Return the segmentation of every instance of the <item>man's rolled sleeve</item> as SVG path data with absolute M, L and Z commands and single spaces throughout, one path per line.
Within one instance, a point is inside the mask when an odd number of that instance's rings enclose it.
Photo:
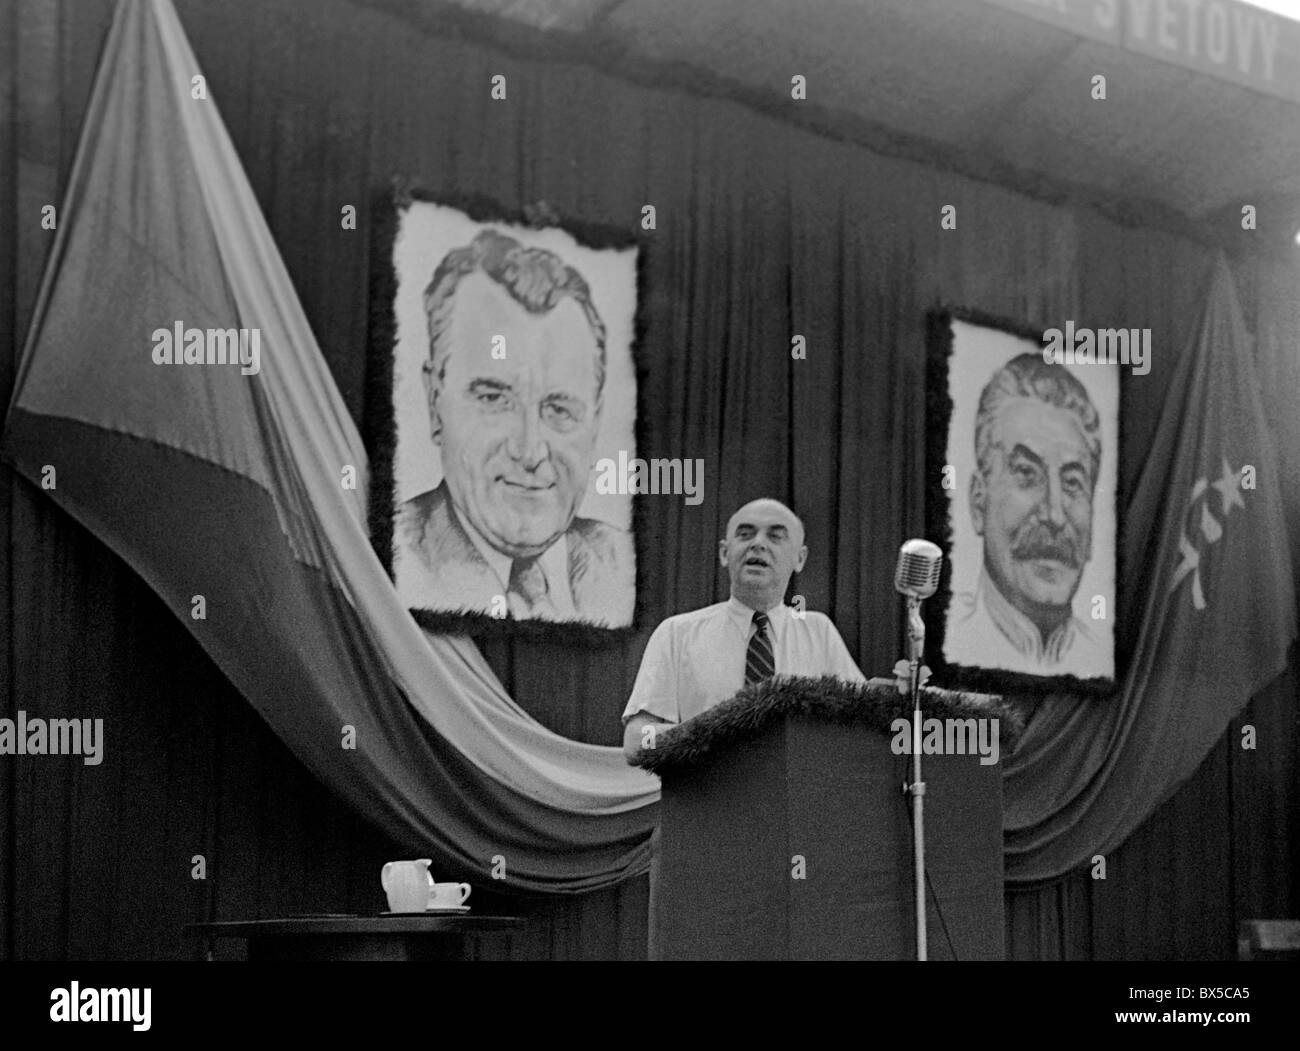
M 678 723 L 680 719 L 677 691 L 677 668 L 672 629 L 669 621 L 664 621 L 653 632 L 644 653 L 631 695 L 622 717 L 623 724 L 641 711 L 672 723 Z

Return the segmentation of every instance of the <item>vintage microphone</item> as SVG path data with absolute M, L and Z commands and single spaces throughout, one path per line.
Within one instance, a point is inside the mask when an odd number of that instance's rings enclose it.
M 938 585 L 943 554 L 937 545 L 922 539 L 909 539 L 900 549 L 895 578 L 895 589 L 907 599 L 907 656 L 913 713 L 911 744 L 912 758 L 912 783 L 903 787 L 912 797 L 913 810 L 917 960 L 927 960 L 923 803 L 926 788 L 921 771 L 922 717 L 920 699 L 920 678 L 926 628 L 921 615 L 921 603 L 935 593 Z

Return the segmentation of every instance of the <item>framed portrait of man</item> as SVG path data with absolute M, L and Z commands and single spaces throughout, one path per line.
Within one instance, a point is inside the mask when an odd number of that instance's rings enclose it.
M 1118 527 L 1116 504 L 1120 369 L 1115 363 L 1065 363 L 1046 351 L 1043 335 L 966 312 L 938 311 L 930 315 L 927 413 L 927 526 L 946 552 L 939 592 L 926 604 L 927 658 L 939 683 L 997 691 L 1110 693 L 1116 680 L 1116 571 Z
M 394 202 L 391 231 L 379 258 L 378 301 L 390 304 L 373 330 L 368 416 L 372 453 L 371 535 L 402 600 L 425 626 L 437 630 L 522 632 L 539 638 L 592 638 L 632 628 L 636 606 L 636 562 L 631 495 L 597 491 L 598 461 L 635 456 L 637 404 L 635 352 L 639 246 L 630 234 L 586 228 L 584 237 L 565 227 L 505 214 L 485 201 L 446 202 L 406 192 Z

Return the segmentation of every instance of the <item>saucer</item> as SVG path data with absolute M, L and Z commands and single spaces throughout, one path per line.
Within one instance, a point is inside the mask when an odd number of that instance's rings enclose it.
M 470 911 L 470 906 L 453 906 L 451 907 L 429 908 L 422 911 L 406 911 L 402 912 L 384 911 L 378 914 L 382 916 L 414 916 L 449 913 L 466 913 Z
M 470 907 L 466 905 L 461 905 L 457 906 L 451 906 L 437 907 L 431 906 L 426 909 L 426 913 L 465 913 L 470 911 Z

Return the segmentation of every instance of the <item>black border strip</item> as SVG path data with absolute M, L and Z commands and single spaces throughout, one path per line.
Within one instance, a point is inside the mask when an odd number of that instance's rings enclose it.
M 1008 695 L 1071 694 L 1101 698 L 1115 695 L 1124 676 L 1121 671 L 1121 627 L 1124 622 L 1120 602 L 1121 561 L 1123 544 L 1118 469 L 1114 505 L 1116 517 L 1115 562 L 1115 585 L 1112 601 L 1115 678 L 1081 678 L 1072 675 L 1040 676 L 949 663 L 942 658 L 947 614 L 951 600 L 952 548 L 951 502 L 942 485 L 953 404 L 948 392 L 949 364 L 952 353 L 952 321 L 958 320 L 1003 332 L 1042 346 L 1042 331 L 974 309 L 939 306 L 926 314 L 926 350 L 925 535 L 940 546 L 944 556 L 938 588 L 934 596 L 922 606 L 927 635 L 927 664 L 932 668 L 934 685 Z M 1121 370 L 1120 401 L 1117 413 L 1116 457 L 1120 453 L 1119 430 L 1122 413 L 1123 374 Z
M 396 430 L 392 392 L 397 327 L 395 308 L 397 281 L 391 258 L 401 214 L 417 201 L 459 209 L 476 222 L 509 224 L 534 229 L 559 228 L 586 247 L 596 250 L 633 247 L 637 249 L 637 302 L 631 350 L 637 388 L 635 434 L 638 457 L 647 458 L 648 437 L 646 383 L 648 369 L 643 351 L 647 324 L 649 238 L 640 232 L 559 217 L 546 202 L 538 202 L 516 212 L 485 196 L 424 190 L 405 177 L 397 175 L 374 203 L 368 327 L 367 370 L 362 435 L 370 460 L 369 529 L 373 548 L 392 579 L 393 514 L 396 500 L 394 465 Z M 593 624 L 496 618 L 476 611 L 456 612 L 410 609 L 420 626 L 435 632 L 589 647 L 605 646 L 632 637 L 648 620 L 646 579 L 648 522 L 646 500 L 632 495 L 632 522 L 636 563 L 634 616 L 630 627 L 604 628 Z

